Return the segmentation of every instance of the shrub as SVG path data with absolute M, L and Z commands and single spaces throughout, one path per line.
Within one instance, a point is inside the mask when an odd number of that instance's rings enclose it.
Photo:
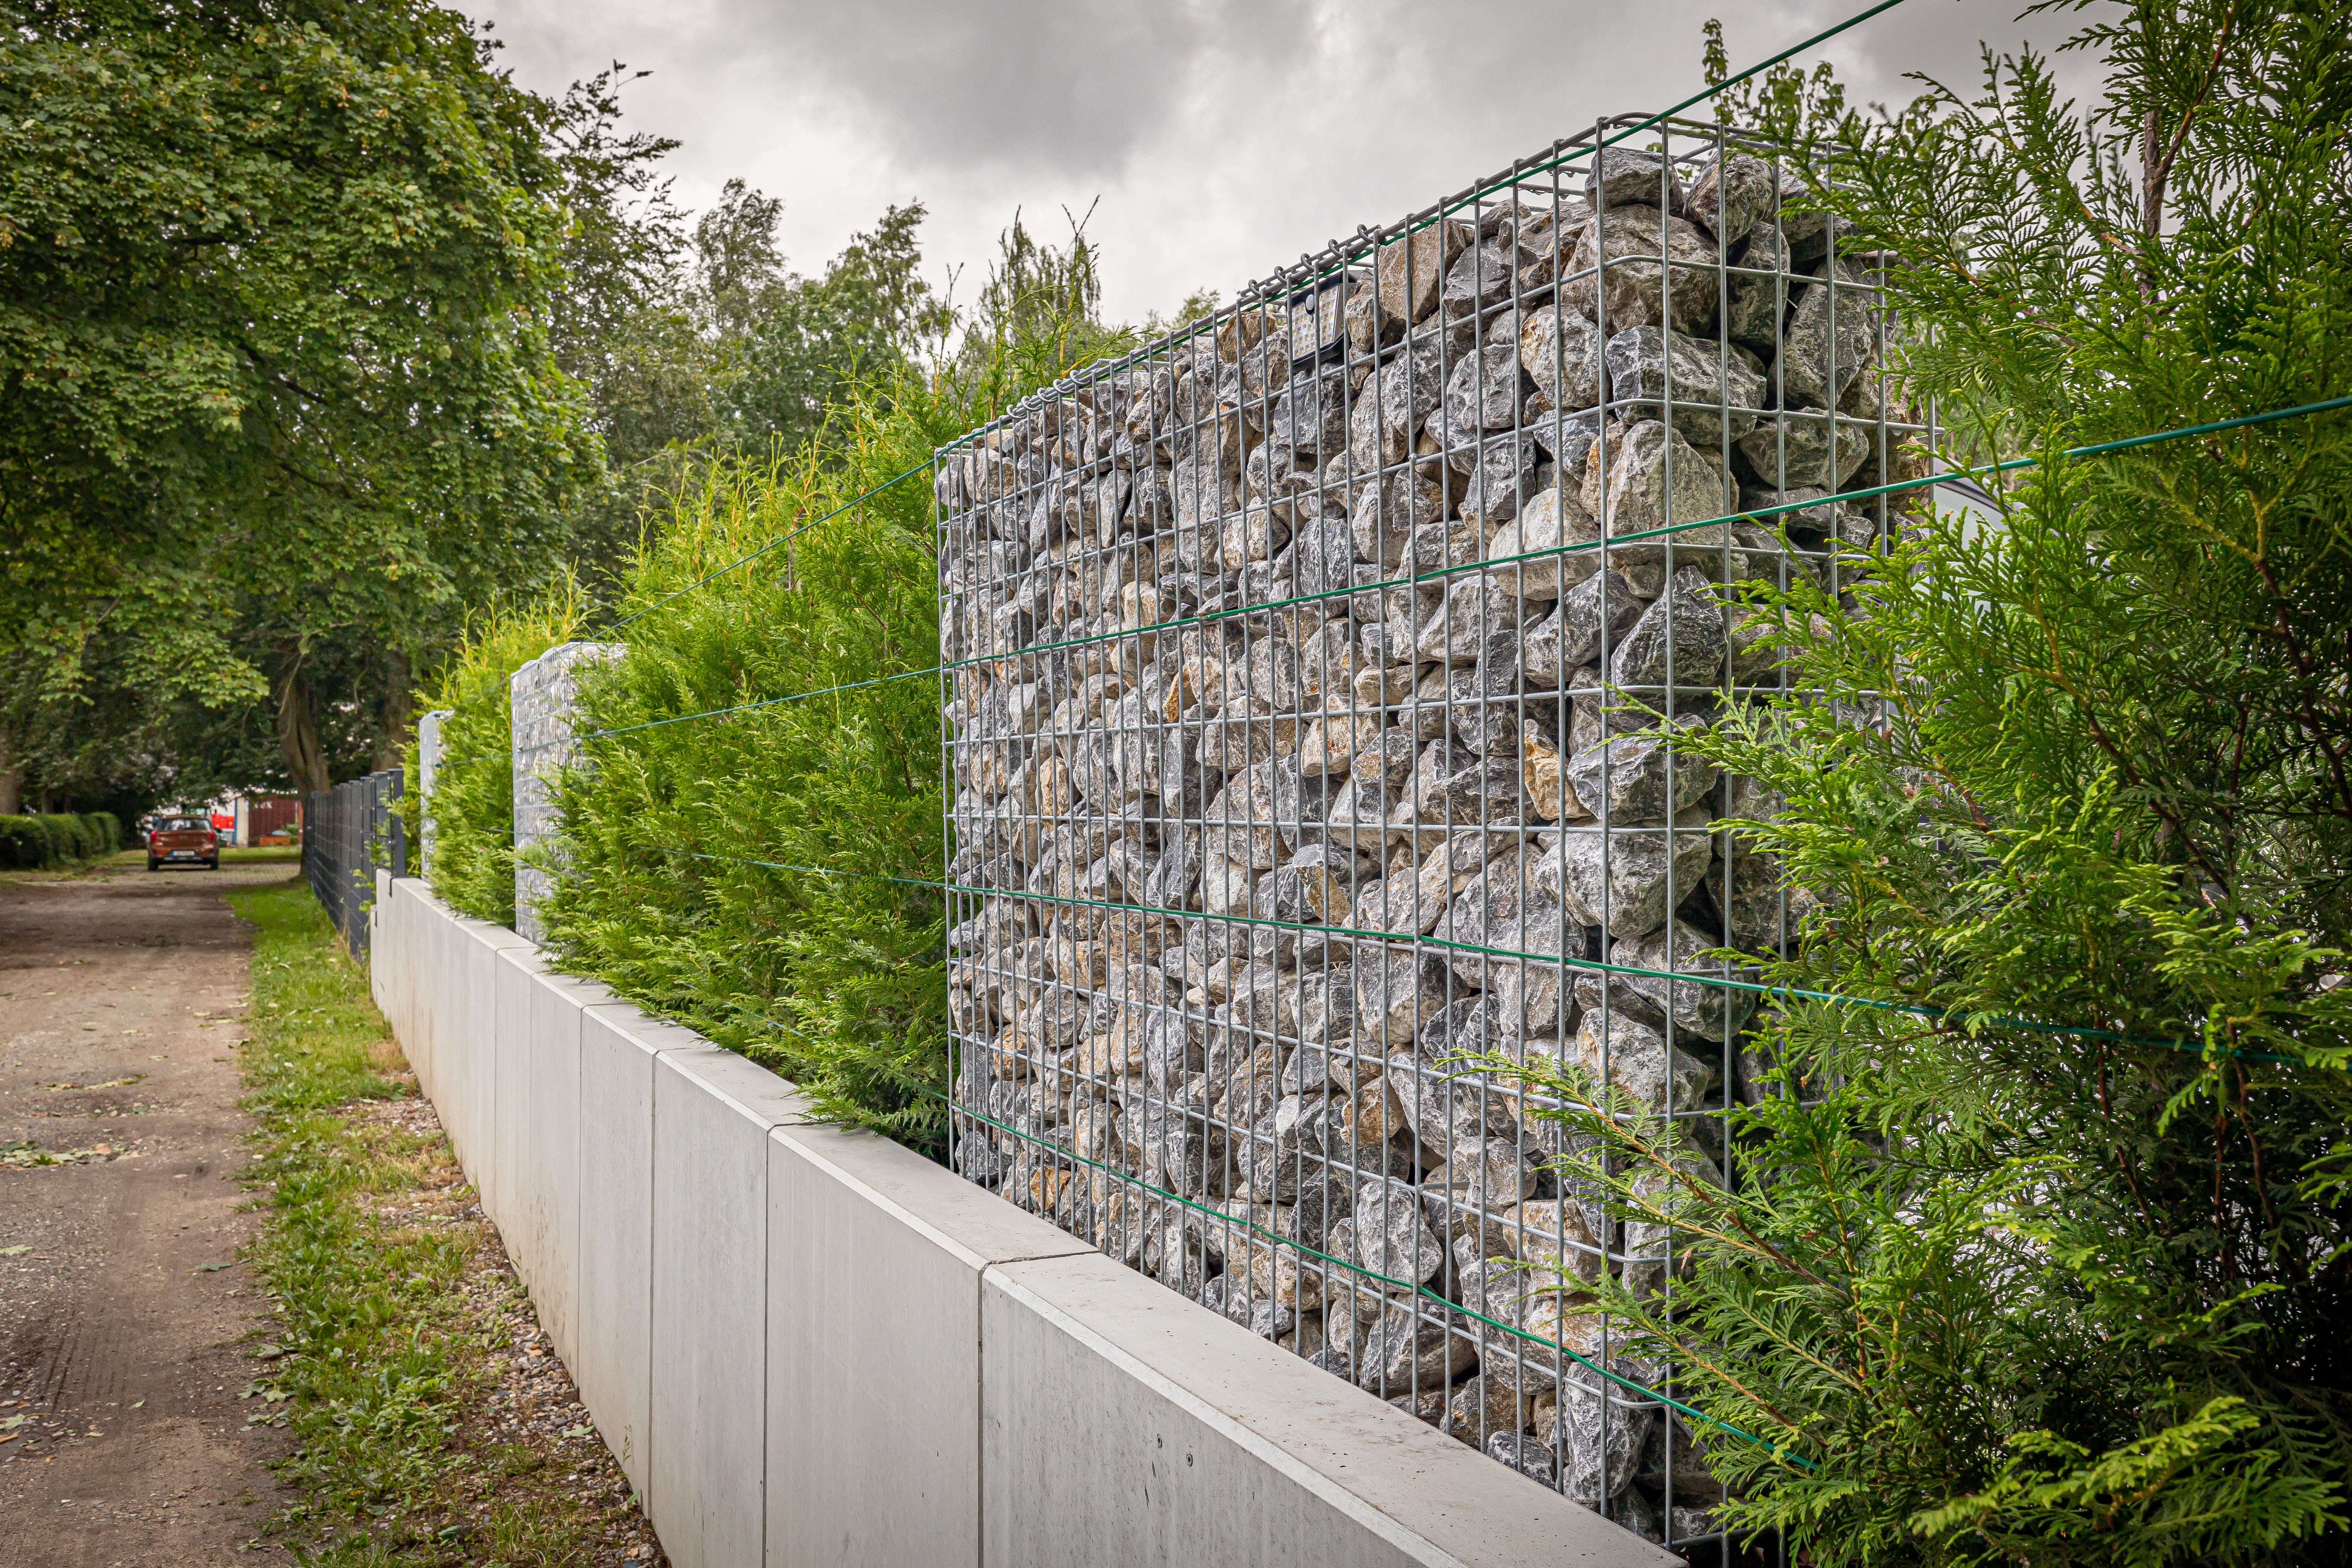
M 1832 166 L 1814 196 L 1853 224 L 1853 248 L 1903 258 L 1885 277 L 1906 327 L 1901 370 L 1985 457 L 2041 457 L 1992 501 L 1999 517 L 1929 516 L 1843 596 L 1808 581 L 1756 598 L 1809 700 L 1739 708 L 1689 746 L 1786 806 L 1733 825 L 1757 866 L 1779 865 L 1807 908 L 1800 950 L 1762 968 L 1801 995 L 1769 1015 L 1754 1043 L 1762 1098 L 1687 1137 L 1561 1071 L 1532 1068 L 1595 1152 L 1570 1163 L 1682 1261 L 1670 1299 L 1604 1278 L 1600 1299 L 1637 1352 L 1671 1358 L 1684 1398 L 1761 1443 L 1708 1439 L 1733 1530 L 1783 1529 L 1791 1558 L 1823 1564 L 2282 1564 L 2344 1562 L 2352 1479 L 2352 1205 L 2346 1205 L 2352 1049 L 2352 721 L 2351 422 L 2336 413 L 2068 461 L 2064 448 L 2337 398 L 2352 390 L 2345 167 L 2352 132 L 2343 11 L 2199 2 L 2117 14 L 2081 40 L 2107 57 L 2106 99 L 2086 118 L 2063 108 L 2042 61 L 1990 59 L 1980 96 L 1931 95 L 1889 124 L 1834 114 L 1822 142 L 1782 121 L 1798 167 Z M 2168 147 L 2168 172 L 2126 180 L 2142 152 Z
M 91 855 L 89 834 L 81 818 L 68 814 L 46 814 L 37 818 L 50 837 L 53 861 L 58 863 L 86 861 Z
M 712 461 L 681 492 L 626 576 L 626 655 L 583 679 L 584 723 L 607 730 L 770 699 L 795 699 L 748 712 L 591 737 L 556 792 L 565 831 L 547 854 L 558 888 L 542 910 L 555 962 L 777 1068 L 834 1116 L 943 1155 L 950 1055 L 946 1021 L 940 726 L 936 545 L 928 461 L 936 447 L 986 421 L 1023 395 L 1126 341 L 1091 320 L 1091 253 L 1081 238 L 1030 285 L 1009 261 L 994 288 L 1007 304 L 953 364 L 855 388 L 815 440 L 789 456 Z M 664 599 L 729 563 L 803 527 L 791 541 L 665 605 Z M 839 517 L 825 514 L 908 469 L 918 470 Z
M 0 868 L 38 868 L 54 863 L 56 857 L 53 844 L 46 826 L 37 818 L 28 815 L 0 816 Z
M 436 677 L 423 708 L 451 710 L 441 730 L 443 748 L 429 804 L 422 798 L 415 742 L 405 748 L 404 805 L 415 853 L 423 858 L 420 815 L 429 809 L 435 824 L 431 858 L 423 873 L 436 894 L 462 913 L 510 927 L 515 920 L 509 679 L 521 666 L 572 637 L 584 609 L 576 587 L 567 580 L 537 599 L 496 603 L 476 618 Z
M 110 856 L 122 848 L 123 834 L 119 818 L 108 811 L 84 814 L 81 818 L 92 846 L 92 854 L 96 856 Z

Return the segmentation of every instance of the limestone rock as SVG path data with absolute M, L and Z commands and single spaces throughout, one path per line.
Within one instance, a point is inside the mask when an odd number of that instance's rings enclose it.
M 1717 299 L 1717 248 L 1700 230 L 1682 218 L 1661 215 L 1654 205 L 1610 206 L 1598 211 L 1579 239 L 1569 279 L 1560 288 L 1564 302 L 1612 334 L 1630 326 L 1666 324 L 1677 331 L 1696 332 L 1713 320 Z M 1596 288 L 1594 271 L 1606 257 L 1601 286 Z
M 1546 411 L 1589 409 L 1601 402 L 1604 395 L 1603 341 L 1598 329 L 1587 317 L 1572 310 L 1566 312 L 1546 305 L 1526 314 L 1518 338 L 1519 363 L 1546 401 Z
M 1878 318 L 1878 295 L 1860 269 L 1840 261 L 1832 276 L 1826 266 L 1815 269 L 1816 281 L 1806 284 L 1796 300 L 1776 364 L 1783 403 L 1791 407 L 1833 408 L 1874 353 Z
M 1727 1026 L 1735 1029 L 1745 1021 L 1756 1004 L 1755 993 L 1695 978 L 1668 980 L 1644 974 L 1620 977 L 1626 987 L 1671 1016 L 1676 1027 L 1701 1041 L 1720 1041 Z M 1723 945 L 1722 942 L 1676 919 L 1662 931 L 1634 944 L 1622 962 L 1631 967 L 1666 973 L 1753 981 L 1753 975 L 1721 960 L 1702 958 L 1700 954 Z
M 1601 147 L 1592 156 L 1583 194 L 1587 205 L 1596 208 L 1637 205 L 1680 214 L 1685 207 L 1685 195 L 1678 169 L 1660 153 L 1621 146 Z
M 1601 570 L 1601 527 L 1578 496 L 1555 488 L 1542 490 L 1523 505 L 1516 520 L 1502 526 L 1487 547 L 1488 580 L 1504 594 L 1526 602 L 1549 602 L 1559 598 L 1563 584 L 1572 587 Z
M 1765 375 L 1748 363 L 1744 351 L 1650 326 L 1635 326 L 1612 335 L 1604 347 L 1613 408 L 1628 420 L 1671 418 L 1672 426 L 1695 444 L 1717 449 L 1754 431 L 1768 397 Z
M 1762 160 L 1744 152 L 1727 150 L 1719 159 L 1711 160 L 1689 186 L 1682 209 L 1685 216 L 1716 235 L 1726 247 L 1739 242 L 1774 211 L 1779 184 L 1778 171 Z
M 1720 683 L 1728 645 L 1726 605 L 1706 575 L 1695 568 L 1679 569 L 1664 594 L 1647 608 L 1612 649 L 1609 668 L 1610 681 L 1622 690 L 1654 708 L 1664 708 L 1663 693 L 1671 689 L 1708 689 Z
M 1521 668 L 1525 682 L 1531 688 L 1552 689 L 1560 686 L 1564 674 L 1594 660 L 1601 654 L 1604 639 L 1612 650 L 1643 611 L 1643 605 L 1622 573 L 1611 571 L 1594 573 L 1570 589 L 1551 615 L 1526 634 Z
M 1644 936 L 1663 927 L 1672 910 L 1706 877 L 1712 859 L 1712 837 L 1704 833 L 1672 833 L 1664 829 L 1619 828 L 1604 833 L 1596 829 L 1566 832 L 1535 871 L 1532 883 L 1540 893 L 1562 901 L 1576 924 L 1604 927 L 1613 938 Z
M 1715 1075 L 1704 1060 L 1667 1043 L 1657 1031 L 1622 1010 L 1609 1009 L 1605 1022 L 1600 1010 L 1585 1014 L 1565 1059 L 1606 1080 L 1654 1111 L 1687 1111 L 1697 1108 L 1703 1092 Z
M 1675 813 L 1704 803 L 1720 774 L 1714 763 L 1699 755 L 1674 749 L 1666 734 L 1653 731 L 1599 741 L 1571 754 L 1568 767 L 1569 783 L 1578 797 L 1604 825 L 1624 826 L 1664 822 Z M 1675 729 L 1685 731 L 1696 729 L 1697 720 L 1678 720 Z

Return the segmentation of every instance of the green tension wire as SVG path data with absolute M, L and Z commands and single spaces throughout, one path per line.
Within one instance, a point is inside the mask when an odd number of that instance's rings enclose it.
M 1901 1013 L 1937 1023 L 1968 1022 L 1970 1016 L 1956 1010 L 1780 985 L 1693 971 L 1664 971 L 1594 959 L 1510 950 L 1432 935 L 1405 936 L 1402 933 L 1238 914 L 1207 917 L 1199 911 L 982 887 L 978 885 L 712 854 L 650 845 L 655 852 L 715 862 L 838 878 L 883 881 L 928 889 L 1056 904 L 1121 914 L 1196 919 L 1391 944 L 1433 946 L 1471 955 L 1620 976 L 1693 984 L 1752 994 L 1763 999 L 1809 1001 Z M 2132 1035 L 2092 1026 L 2051 1024 L 2008 1016 L 1976 1016 L 1982 1026 L 2205 1056 L 2208 1048 L 2185 1041 Z M 2297 1065 L 2301 1058 L 2218 1045 L 2212 1054 L 2238 1059 Z
M 983 665 L 1003 664 L 1035 655 L 1149 634 L 1157 635 L 1370 591 L 1386 584 L 1320 590 L 1251 605 L 1235 606 L 1129 629 L 1097 633 L 1032 646 L 1010 653 L 973 656 L 942 664 L 740 704 L 588 731 L 583 738 L 593 739 L 701 719 L 732 715 L 795 701 Z M 2003 461 L 1811 498 L 1488 560 L 1463 563 L 1417 574 L 1412 581 L 1423 582 L 1612 548 L 1698 529 L 1760 520 L 1857 500 L 1864 500 L 2039 466 L 2044 459 L 2031 454 Z M 2105 456 L 2136 448 L 2352 407 L 2352 395 L 2336 398 L 2065 449 L 2058 455 L 2063 460 Z
M 928 459 L 866 490 L 824 515 L 797 527 L 677 590 L 653 604 L 634 612 L 614 623 L 615 631 L 694 591 L 720 576 L 789 542 L 795 538 L 886 491 L 908 478 L 931 467 L 935 459 Z
M 1446 1299 L 1424 1285 L 1401 1279 L 1280 1235 L 1255 1220 L 1236 1216 L 1179 1194 L 956 1102 L 942 1091 L 927 1088 L 921 1091 L 947 1105 L 950 1111 L 1051 1152 L 1053 1156 L 1105 1172 L 1126 1186 L 1200 1214 L 1223 1228 L 1246 1230 L 1266 1240 L 1270 1250 L 1286 1248 L 1377 1284 L 1435 1302 L 1444 1310 L 1569 1359 L 1617 1385 L 1744 1441 L 1773 1449 L 1775 1456 L 1811 1470 L 1816 1468 L 1811 1461 L 1610 1369 L 1563 1345 Z M 720 1003 L 785 1034 L 800 1037 L 800 1032 L 732 998 L 718 998 Z

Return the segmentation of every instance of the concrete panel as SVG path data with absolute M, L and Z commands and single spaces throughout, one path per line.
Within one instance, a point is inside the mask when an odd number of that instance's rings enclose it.
M 526 1279 L 541 1321 L 561 1359 L 572 1365 L 577 1350 L 581 1158 L 580 1041 L 583 1008 L 614 1002 L 613 993 L 600 983 L 543 972 L 534 975 L 529 993 L 525 1061 L 530 1086 L 517 1227 L 532 1268 Z
M 411 1034 L 403 1037 L 404 1048 L 419 1078 L 420 1088 L 428 1099 L 437 1099 L 439 1093 L 435 1048 L 441 998 L 451 968 L 446 959 L 450 922 L 420 879 L 407 879 L 396 884 L 394 896 L 408 931 L 405 948 L 408 1027 Z
M 1279 1563 L 1297 1568 L 1576 1564 L 1592 1568 L 1666 1568 L 1681 1561 L 1111 1260 L 1095 1256 L 1009 1264 L 983 1279 L 982 1415 L 983 1555 L 987 1563 L 1080 1568 L 1112 1563 Z
M 655 1062 L 651 1513 L 669 1557 L 680 1568 L 740 1568 L 762 1561 L 764 1462 L 768 1132 L 803 1110 L 792 1086 L 739 1056 L 707 1045 L 663 1052 Z
M 460 1058 L 452 1090 L 463 1135 L 457 1140 L 461 1160 L 488 1213 L 498 1179 L 498 1057 L 499 979 L 508 967 L 500 956 L 507 951 L 527 950 L 529 945 L 505 928 L 461 916 L 457 922 L 467 980 L 463 1006 L 455 1032 Z
M 877 1563 L 978 1564 L 980 1513 L 979 1384 L 981 1273 L 992 1263 L 1090 1253 L 1088 1246 L 904 1148 L 866 1132 L 823 1125 L 786 1125 L 771 1133 L 768 1198 L 766 1562 L 769 1567 Z
M 664 1049 L 707 1047 L 708 1042 L 682 1027 L 649 1019 L 632 1005 L 614 1004 L 587 1007 L 582 1014 L 579 1089 L 580 1193 L 578 1355 L 565 1359 L 596 1425 L 637 1492 L 650 1494 L 654 1177 L 654 1075 L 656 1057 Z
M 534 944 L 499 950 L 497 956 L 491 1047 L 494 1088 L 490 1128 L 490 1179 L 485 1193 L 485 1209 L 507 1242 L 509 1257 L 527 1285 L 531 1281 L 537 1260 L 521 1232 L 527 1185 L 533 1178 L 530 1157 L 531 1080 L 530 1038 L 530 997 L 545 967 Z

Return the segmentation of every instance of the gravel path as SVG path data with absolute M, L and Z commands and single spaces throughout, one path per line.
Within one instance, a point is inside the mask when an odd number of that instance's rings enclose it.
M 242 1346 L 266 1305 L 234 1257 L 260 1217 L 238 1211 L 246 1131 L 235 1053 L 246 1002 L 250 934 L 219 896 L 225 888 L 283 881 L 296 869 L 281 863 L 210 872 L 108 868 L 72 879 L 0 879 L 0 1503 L 9 1563 L 29 1568 L 284 1563 L 285 1552 L 258 1538 L 259 1524 L 286 1500 L 264 1465 L 287 1441 L 270 1427 L 247 1428 L 239 1393 L 260 1369 Z

